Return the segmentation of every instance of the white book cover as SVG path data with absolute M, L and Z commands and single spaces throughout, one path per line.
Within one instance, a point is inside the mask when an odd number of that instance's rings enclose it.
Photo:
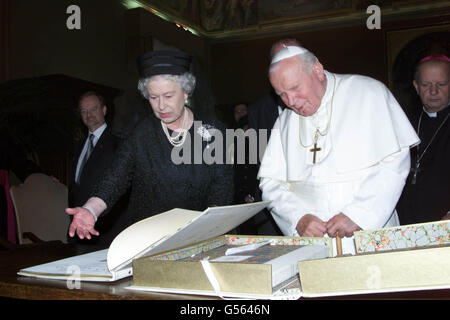
M 131 264 L 133 259 L 148 255 L 152 255 L 199 242 L 222 235 L 238 226 L 266 207 L 270 202 L 256 202 L 256 203 L 215 207 L 208 208 L 204 212 L 176 208 L 140 221 L 123 230 L 113 241 L 108 249 L 94 252 L 22 269 L 17 273 L 22 276 L 52 279 L 68 279 L 76 277 L 82 281 L 113 281 L 133 275 Z

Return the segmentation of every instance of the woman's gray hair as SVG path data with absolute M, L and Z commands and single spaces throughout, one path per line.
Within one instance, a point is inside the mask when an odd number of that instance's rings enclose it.
M 318 58 L 311 52 L 309 51 L 304 52 L 304 53 L 296 55 L 295 57 L 297 57 L 301 63 L 301 65 L 303 69 L 306 73 L 311 74 L 313 67 L 315 63 L 319 62 Z M 269 68 L 269 75 L 276 68 L 278 64 L 281 60 L 279 61 L 271 64 Z
M 139 79 L 138 84 L 138 89 L 141 93 L 145 99 L 149 100 L 149 95 L 147 90 L 147 86 L 149 82 L 159 77 L 165 79 L 170 80 L 178 84 L 181 89 L 189 96 L 191 96 L 195 88 L 196 80 L 193 74 L 187 72 L 181 75 L 175 75 L 167 74 L 157 75 L 146 78 Z

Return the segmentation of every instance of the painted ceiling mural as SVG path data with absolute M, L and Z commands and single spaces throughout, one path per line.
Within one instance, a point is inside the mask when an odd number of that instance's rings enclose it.
M 231 33 L 238 31 L 260 29 L 266 27 L 318 21 L 324 21 L 332 19 L 348 20 L 357 16 L 361 17 L 366 14 L 366 9 L 372 5 L 376 5 L 387 14 L 400 14 L 404 12 L 410 12 L 415 9 L 420 10 L 449 6 L 449 1 L 443 0 L 434 0 L 430 5 L 430 1 L 414 0 L 141 0 L 140 2 L 171 17 L 182 21 L 186 24 L 206 35 L 212 35 L 225 32 Z

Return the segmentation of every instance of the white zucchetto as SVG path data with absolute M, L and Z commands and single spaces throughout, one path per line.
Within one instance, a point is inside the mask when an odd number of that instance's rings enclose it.
M 285 59 L 289 58 L 294 56 L 303 54 L 309 51 L 301 47 L 295 46 L 284 46 L 283 50 L 282 48 L 278 53 L 276 53 L 272 59 L 271 64 L 273 64 Z

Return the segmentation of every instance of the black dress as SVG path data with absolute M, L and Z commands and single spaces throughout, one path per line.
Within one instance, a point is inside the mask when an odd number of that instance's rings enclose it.
M 199 135 L 197 126 L 193 125 L 189 131 L 190 144 L 188 140 L 172 154 L 173 147 L 169 142 L 163 131 L 159 120 L 152 115 L 140 122 L 128 138 L 122 141 L 116 154 L 109 172 L 97 187 L 94 196 L 101 198 L 109 208 L 113 206 L 117 199 L 131 187 L 130 199 L 127 210 L 119 217 L 117 234 L 133 223 L 156 214 L 176 208 L 202 211 L 211 206 L 231 204 L 233 199 L 233 183 L 232 166 L 222 159 L 222 164 L 208 164 L 203 161 L 197 165 L 200 154 L 208 148 L 212 148 L 213 138 L 209 141 Z M 221 123 L 215 120 L 202 121 L 203 128 L 217 128 L 224 133 L 225 129 Z M 190 151 L 190 163 L 175 164 L 172 160 L 173 155 L 183 155 Z M 104 214 L 108 214 L 107 209 Z
M 421 140 L 418 151 L 416 147 L 411 149 L 411 172 L 408 178 L 397 207 L 400 221 L 401 224 L 408 224 L 428 222 L 440 220 L 450 209 L 450 119 L 447 119 L 438 132 L 429 146 L 428 145 L 438 128 L 449 114 L 450 107 L 448 107 L 437 113 L 437 117 L 430 117 L 423 112 L 420 126 L 419 137 Z M 415 183 L 413 183 L 415 162 L 418 156 L 420 157 L 427 146 L 428 146 L 420 161 L 419 171 L 416 177 Z M 420 111 L 415 114 L 409 115 L 412 123 L 416 130 L 418 129 L 418 124 L 421 112 Z

